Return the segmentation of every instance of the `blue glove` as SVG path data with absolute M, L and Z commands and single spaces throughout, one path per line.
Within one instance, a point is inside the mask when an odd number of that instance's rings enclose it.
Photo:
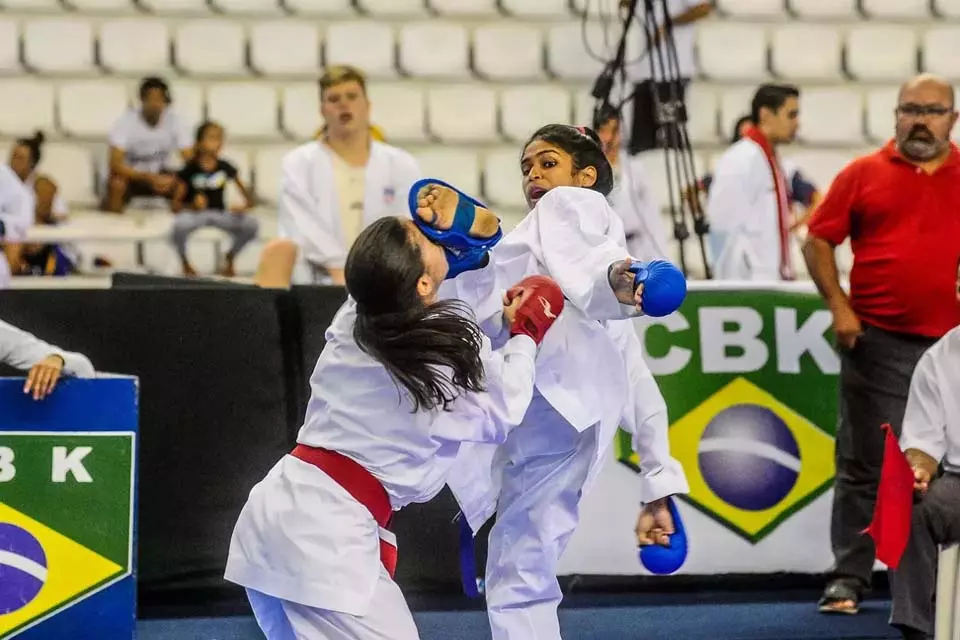
M 408 195 L 408 207 L 414 222 L 425 236 L 444 248 L 450 269 L 447 276 L 448 280 L 465 271 L 481 268 L 488 263 L 487 252 L 502 239 L 503 234 L 500 228 L 492 238 L 476 238 L 468 235 L 475 218 L 475 206 L 486 208 L 484 204 L 466 194 L 449 184 L 433 178 L 418 180 L 411 188 Z M 422 188 L 432 184 L 448 187 L 458 193 L 459 198 L 452 227 L 446 230 L 437 229 L 421 219 L 416 213 L 418 206 L 418 194 Z
M 686 278 L 678 268 L 668 261 L 657 259 L 647 263 L 635 261 L 628 270 L 635 274 L 634 281 L 634 287 L 644 284 L 644 290 L 642 296 L 642 308 L 645 315 L 656 317 L 664 317 L 676 311 L 684 301 L 687 290 Z
M 668 575 L 674 573 L 682 567 L 687 556 L 688 546 L 685 529 L 678 510 L 672 497 L 668 497 L 667 502 L 675 527 L 675 533 L 669 536 L 669 546 L 665 547 L 657 544 L 642 546 L 639 551 L 639 559 L 642 565 L 650 572 L 657 575 Z

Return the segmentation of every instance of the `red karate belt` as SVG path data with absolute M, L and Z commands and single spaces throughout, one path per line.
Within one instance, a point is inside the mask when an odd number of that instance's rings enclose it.
M 388 531 L 393 512 L 387 492 L 379 481 L 361 465 L 349 458 L 335 451 L 298 444 L 290 454 L 295 457 L 320 469 L 350 494 L 353 498 L 366 507 L 381 528 Z M 380 534 L 380 559 L 392 578 L 396 569 L 398 554 L 396 544 L 391 540 L 387 540 Z
M 885 434 L 884 454 L 874 513 L 872 523 L 863 531 L 874 539 L 876 550 L 876 557 L 890 568 L 896 569 L 908 543 L 912 520 L 914 485 L 914 473 L 898 443 L 889 424 L 884 424 L 882 428 Z

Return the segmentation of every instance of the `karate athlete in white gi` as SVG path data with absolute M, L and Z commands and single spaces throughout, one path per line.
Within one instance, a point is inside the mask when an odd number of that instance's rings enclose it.
M 421 177 L 419 165 L 410 153 L 373 139 L 370 126 L 370 102 L 367 95 L 365 77 L 359 70 L 348 66 L 334 66 L 320 79 L 320 103 L 325 125 L 320 139 L 306 143 L 285 155 L 282 163 L 278 210 L 279 236 L 295 242 L 299 249 L 299 257 L 293 276 L 294 282 L 329 282 L 342 285 L 344 264 L 348 251 L 362 229 L 375 220 L 386 216 L 407 215 L 406 196 L 412 184 Z
M 457 472 L 447 479 L 474 533 L 495 511 L 497 519 L 490 532 L 486 578 L 486 601 L 494 640 L 559 640 L 557 608 L 563 596 L 556 578 L 559 559 L 577 525 L 580 499 L 589 487 L 619 426 L 631 432 L 642 466 L 638 498 L 643 504 L 636 532 L 639 544 L 666 544 L 674 528 L 665 497 L 689 491 L 682 466 L 670 456 L 666 404 L 642 356 L 641 345 L 629 318 L 638 314 L 644 288 L 634 289 L 621 221 L 604 198 L 613 185 L 612 171 L 592 130 L 550 124 L 539 130 L 525 147 L 521 161 L 526 199 L 532 211 L 490 251 L 490 267 L 466 272 L 447 282 L 440 294 L 470 303 L 485 333 L 498 345 L 504 337 L 500 298 L 502 285 L 536 273 L 552 277 L 564 292 L 568 302 L 542 346 L 537 360 L 534 398 L 521 424 L 500 447 L 476 444 L 461 448 Z M 416 212 L 423 220 L 441 228 L 450 227 L 450 212 L 464 196 L 446 186 L 430 185 L 420 190 L 422 208 Z M 493 214 L 477 207 L 477 220 Z M 433 216 L 427 205 L 446 214 Z
M 502 349 L 494 352 L 463 302 L 437 300 L 437 289 L 449 270 L 443 249 L 426 239 L 411 221 L 390 217 L 375 222 L 360 234 L 344 265 L 349 298 L 326 331 L 327 342 L 311 378 L 312 394 L 296 446 L 253 489 L 235 527 L 224 577 L 246 588 L 256 619 L 269 640 L 356 640 L 369 639 L 414 640 L 419 635 L 403 596 L 392 577 L 397 555 L 395 539 L 387 529 L 391 513 L 412 502 L 427 502 L 442 489 L 463 442 L 501 442 L 523 416 L 531 400 L 537 346 L 565 303 L 557 285 L 548 279 L 522 282 L 501 300 L 511 335 Z
M 31 394 L 35 400 L 42 400 L 52 393 L 62 376 L 73 376 L 81 378 L 92 378 L 97 375 L 93 365 L 87 357 L 79 353 L 70 352 L 48 343 L 27 332 L 0 320 L 0 362 L 29 372 L 24 389 L 24 394 Z

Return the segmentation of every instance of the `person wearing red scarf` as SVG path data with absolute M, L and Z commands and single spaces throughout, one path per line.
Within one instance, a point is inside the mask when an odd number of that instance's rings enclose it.
M 799 125 L 799 90 L 791 85 L 766 84 L 759 87 L 752 100 L 751 118 L 754 125 L 746 127 L 742 138 L 723 154 L 716 165 L 706 210 L 711 227 L 710 242 L 715 277 L 720 280 L 794 280 L 795 272 L 791 257 L 792 240 L 790 235 L 791 217 L 787 182 L 777 154 L 777 146 L 794 141 Z

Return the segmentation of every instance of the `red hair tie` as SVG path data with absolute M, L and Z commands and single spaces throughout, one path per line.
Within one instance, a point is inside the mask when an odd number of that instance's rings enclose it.
M 575 128 L 583 135 L 587 135 L 586 132 L 586 128 L 582 126 L 579 126 Z

